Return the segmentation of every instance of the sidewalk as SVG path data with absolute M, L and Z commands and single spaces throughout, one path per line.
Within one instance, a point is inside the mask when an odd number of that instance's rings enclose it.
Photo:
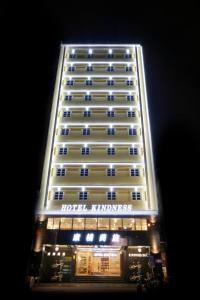
M 124 283 L 39 283 L 41 284 L 34 285 L 31 290 L 35 293 L 77 293 L 110 293 L 108 292 L 115 293 L 127 293 L 136 292 L 136 284 L 130 283 L 132 284 Z

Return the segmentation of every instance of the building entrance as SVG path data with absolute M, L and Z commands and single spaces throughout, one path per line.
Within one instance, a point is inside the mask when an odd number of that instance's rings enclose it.
M 90 247 L 92 246 L 86 246 L 82 247 L 77 245 L 75 253 L 76 257 L 75 276 L 104 276 L 121 277 L 121 251 L 119 247 L 103 246 L 98 247 L 96 246 Z

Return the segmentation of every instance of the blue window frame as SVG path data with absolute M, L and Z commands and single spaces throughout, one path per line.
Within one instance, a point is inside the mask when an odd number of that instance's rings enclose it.
M 83 113 L 84 117 L 91 117 L 91 111 L 84 111 Z
M 88 176 L 88 169 L 84 168 L 80 169 L 80 176 Z
M 84 192 L 82 191 L 80 192 L 79 193 L 79 200 L 87 200 L 88 198 L 88 192 Z
M 88 128 L 83 128 L 83 134 L 84 136 L 89 135 L 90 135 L 90 129 Z
M 134 128 L 129 128 L 129 135 L 133 135 L 131 136 L 136 135 L 136 129 Z
M 87 66 L 87 71 L 89 72 L 93 71 L 93 67 L 91 66 Z
M 74 85 L 74 81 L 72 80 L 67 80 L 67 85 L 69 86 L 73 86 Z
M 90 148 L 88 147 L 85 147 L 81 148 L 81 154 L 84 155 L 89 155 L 90 153 Z
M 108 170 L 107 168 L 107 176 L 115 176 L 115 169 L 113 169 L 109 168 Z
M 109 72 L 113 72 L 114 71 L 114 67 L 112 66 L 108 66 L 107 71 Z
M 126 53 L 125 56 L 126 59 L 128 59 L 132 58 L 132 55 L 128 53 Z
M 92 84 L 92 80 L 86 80 L 86 84 L 87 86 L 91 86 Z
M 139 176 L 139 169 L 131 169 L 131 176 Z
M 138 148 L 129 148 L 129 154 L 132 155 L 138 155 Z
M 116 200 L 116 192 L 108 192 L 107 195 L 107 200 Z
M 65 147 L 61 147 L 59 150 L 59 155 L 67 155 L 67 148 Z
M 108 80 L 107 83 L 108 86 L 113 86 L 114 85 L 114 81 L 112 80 Z
M 63 200 L 64 196 L 64 193 L 62 191 L 58 191 L 54 193 L 54 200 Z
M 131 66 L 126 66 L 126 72 L 132 72 L 132 70 L 133 70 Z
M 134 101 L 134 99 L 133 95 L 127 95 L 127 101 Z
M 56 174 L 56 176 L 65 176 L 65 169 L 63 168 L 58 168 Z
M 113 147 L 111 147 L 107 149 L 107 154 L 110 155 L 115 155 L 115 148 Z
M 108 101 L 114 101 L 114 95 L 108 95 L 107 98 Z
M 73 66 L 69 66 L 68 69 L 69 72 L 74 72 L 75 71 L 75 67 Z
M 135 111 L 128 111 L 128 117 L 130 118 L 135 117 Z
M 85 95 L 85 101 L 91 101 L 92 98 L 91 95 Z
M 110 117 L 114 117 L 115 116 L 115 112 L 113 111 L 107 111 L 107 116 Z
M 69 128 L 62 128 L 61 131 L 61 135 L 69 135 Z
M 132 86 L 133 85 L 133 81 L 131 80 L 127 80 L 126 84 L 127 82 L 127 86 Z
M 108 128 L 107 130 L 107 134 L 110 135 L 114 135 L 115 133 L 115 129 L 113 128 Z
M 65 97 L 65 101 L 71 101 L 72 99 L 72 95 L 66 95 Z
M 132 200 L 141 200 L 141 193 L 139 192 L 132 192 Z
M 63 117 L 71 117 L 71 112 L 69 111 L 64 111 L 63 113 Z

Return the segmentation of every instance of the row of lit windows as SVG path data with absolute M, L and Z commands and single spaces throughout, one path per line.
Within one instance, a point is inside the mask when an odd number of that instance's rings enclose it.
M 115 100 L 115 96 L 113 95 L 107 95 L 107 100 L 109 101 L 113 101 Z M 66 95 L 65 97 L 65 101 L 72 101 L 73 97 L 72 95 Z M 92 95 L 85 95 L 84 98 L 85 101 L 91 101 L 92 99 Z M 127 95 L 126 98 L 127 101 L 134 101 L 134 96 L 132 95 Z
M 105 115 L 108 117 L 114 117 L 116 116 L 116 112 L 112 110 L 108 110 Z M 91 117 L 92 115 L 92 111 L 88 110 L 86 110 L 83 112 L 83 116 L 86 117 Z M 71 117 L 73 113 L 72 111 L 64 111 L 63 113 L 63 117 Z M 134 118 L 136 114 L 135 111 L 128 111 L 127 113 L 127 117 L 132 118 L 133 116 Z
M 76 67 L 74 66 L 69 66 L 68 69 L 69 72 L 74 72 L 76 71 Z M 113 72 L 115 71 L 114 66 L 108 66 L 107 69 L 108 72 Z M 94 66 L 87 66 L 86 71 L 88 72 L 92 72 L 94 70 L 93 67 Z M 125 69 L 126 72 L 132 72 L 133 70 L 131 66 L 126 66 Z
M 67 80 L 66 85 L 69 86 L 73 86 L 75 84 L 75 80 Z M 85 79 L 85 84 L 86 86 L 90 86 L 93 85 L 93 81 L 88 79 L 86 81 Z M 107 84 L 108 86 L 112 86 L 115 85 L 115 81 L 113 80 L 107 80 Z M 131 80 L 127 80 L 126 83 L 127 86 L 133 86 L 133 81 Z
M 88 147 L 82 147 L 80 150 L 82 155 L 90 155 L 91 153 L 91 149 Z M 116 148 L 112 147 L 108 147 L 106 153 L 109 155 L 115 155 L 116 153 Z M 59 148 L 59 155 L 67 155 L 68 153 L 68 148 L 64 147 L 60 147 L 62 148 Z M 138 155 L 138 148 L 132 148 L 134 147 L 130 148 L 129 149 L 129 155 Z
M 62 128 L 60 133 L 61 135 L 65 135 L 65 136 L 70 134 L 70 129 L 68 128 Z M 128 135 L 134 136 L 137 135 L 137 132 L 135 128 L 129 128 L 128 131 Z M 106 131 L 107 135 L 115 135 L 116 131 L 115 128 L 108 128 Z M 90 135 L 91 131 L 90 128 L 83 128 L 82 131 L 82 135 Z
M 60 177 L 61 176 L 66 176 L 67 174 L 67 169 L 63 168 L 57 168 L 56 175 L 56 176 Z M 116 176 L 117 170 L 118 169 L 111 168 L 107 168 L 106 171 L 106 175 L 109 176 Z M 131 177 L 132 176 L 140 176 L 140 174 L 139 169 L 129 169 L 128 171 Z M 89 169 L 85 168 L 81 168 L 80 171 L 80 176 L 89 176 Z
M 147 230 L 148 226 L 147 221 L 145 218 L 48 218 L 47 227 L 47 229 L 73 230 Z
M 55 192 L 54 193 L 54 200 L 63 200 L 64 198 L 64 192 L 62 191 L 57 191 Z M 79 200 L 88 200 L 88 196 L 89 192 L 85 191 L 81 191 L 80 193 L 79 191 Z M 141 195 L 141 193 L 139 192 L 131 192 L 131 199 L 134 200 L 142 200 Z M 116 194 L 118 193 L 114 192 L 110 192 L 110 191 L 106 193 L 107 197 L 107 200 L 116 200 Z
M 113 52 L 112 54 L 102 55 L 104 58 L 114 59 L 112 58 L 119 58 L 119 54 L 115 55 Z M 127 54 L 122 55 L 124 54 L 120 55 L 121 58 L 130 59 L 132 58 L 132 55 L 129 53 L 125 53 Z M 70 59 L 74 59 L 79 58 L 79 54 L 78 56 L 76 53 L 72 53 L 69 55 Z M 94 58 L 100 58 L 94 55 L 96 54 L 90 53 L 92 54 L 88 53 L 87 56 L 87 58 L 91 59 Z

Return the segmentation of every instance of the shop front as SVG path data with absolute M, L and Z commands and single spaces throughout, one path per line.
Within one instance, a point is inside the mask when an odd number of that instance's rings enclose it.
M 145 276 L 152 271 L 149 264 L 150 256 L 150 247 L 144 232 L 136 233 L 138 234 L 127 232 L 109 232 L 85 231 L 62 232 L 62 235 L 51 231 L 49 236 L 46 232 L 46 241 L 50 242 L 43 245 L 43 257 L 40 278 L 42 282 L 61 282 L 108 281 L 135 282 L 139 277 L 137 276 Z

